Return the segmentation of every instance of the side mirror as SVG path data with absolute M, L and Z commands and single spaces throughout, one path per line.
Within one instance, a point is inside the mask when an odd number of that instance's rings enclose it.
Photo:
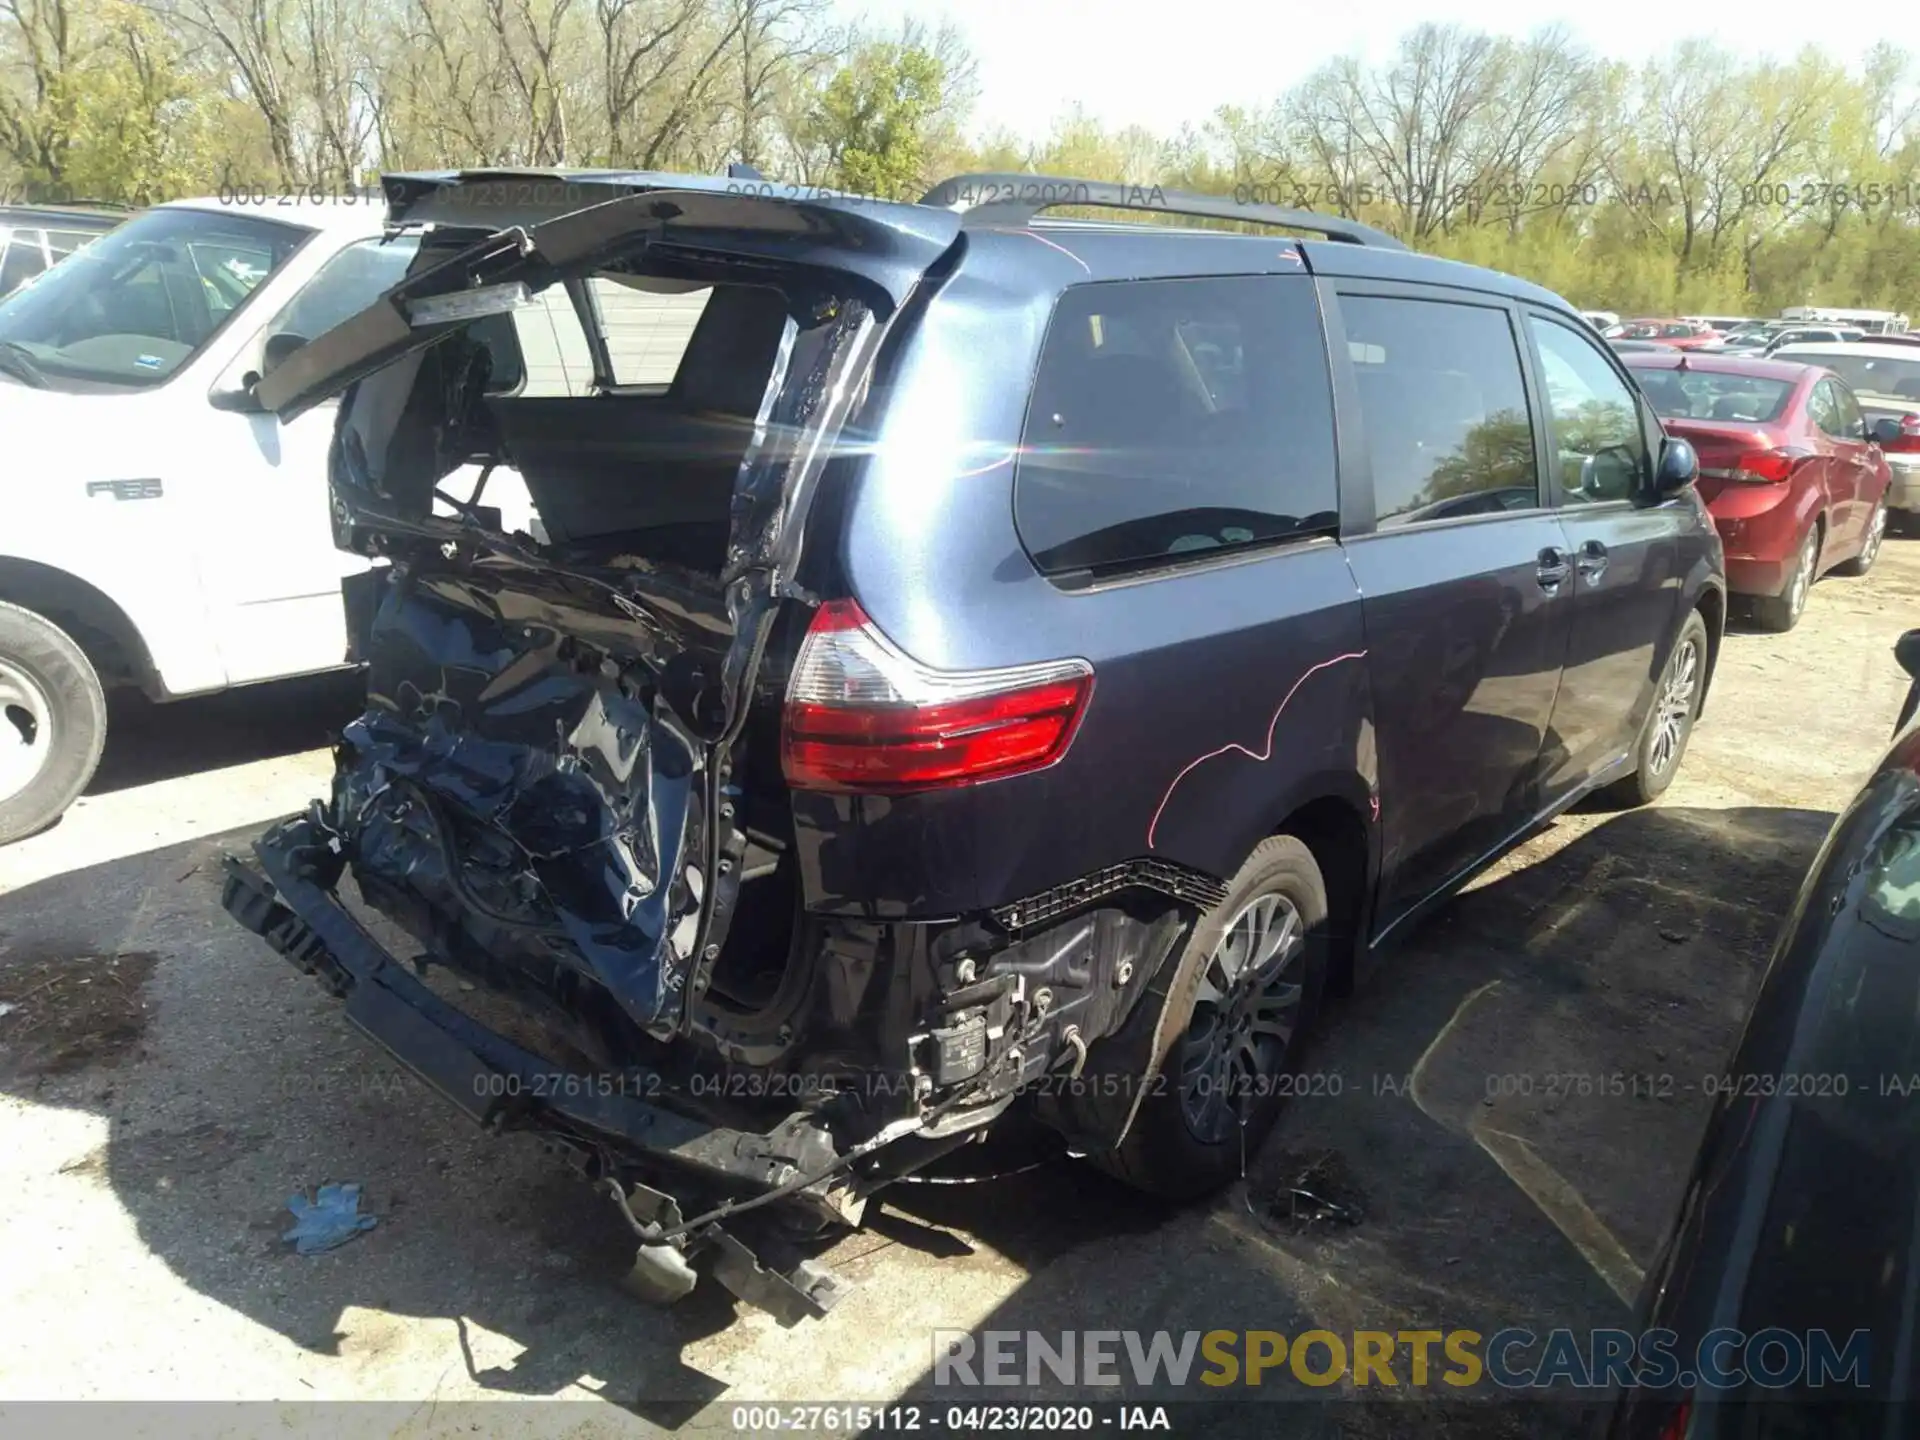
M 1699 475 L 1699 463 L 1693 446 L 1685 439 L 1669 436 L 1664 440 L 1655 472 L 1655 493 L 1657 499 L 1664 500 L 1683 491 L 1694 484 Z
M 249 370 L 240 377 L 237 385 L 231 384 L 217 387 L 209 393 L 209 402 L 214 408 L 227 412 L 252 415 L 267 413 L 254 392 L 261 377 L 258 372 Z
M 308 343 L 307 337 L 291 332 L 277 332 L 267 339 L 263 348 L 261 366 L 261 376 L 270 374 L 289 357 Z
M 1871 421 L 1868 432 L 1868 438 L 1878 445 L 1885 446 L 1899 441 L 1902 437 L 1902 428 L 1899 420 L 1892 417 L 1881 417 Z
M 1895 644 L 1894 651 L 1897 660 L 1905 672 L 1914 680 L 1920 680 L 1920 629 L 1906 631 Z

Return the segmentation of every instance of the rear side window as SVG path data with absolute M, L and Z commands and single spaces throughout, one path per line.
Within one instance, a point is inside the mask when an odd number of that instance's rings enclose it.
M 1528 322 L 1536 344 L 1550 420 L 1550 437 L 1560 476 L 1562 502 L 1576 504 L 1631 500 L 1647 471 L 1648 451 L 1642 427 L 1642 410 L 1631 390 L 1602 353 L 1566 325 L 1531 315 Z
M 588 291 L 606 344 L 611 377 L 617 387 L 666 387 L 672 385 L 712 290 L 698 287 L 682 293 L 665 293 L 624 284 L 611 277 L 596 276 L 588 281 Z
M 95 232 L 50 230 L 45 233 L 55 263 L 85 246 L 98 237 Z
M 1748 376 L 1735 373 L 1648 366 L 1635 368 L 1640 388 L 1662 419 L 1731 421 L 1755 423 L 1775 420 L 1782 414 L 1793 391 L 1793 382 Z
M 1292 277 L 1234 277 L 1088 284 L 1066 291 L 1056 308 L 1039 363 L 1014 484 L 1015 523 L 1034 564 L 1047 575 L 1102 573 L 1334 530 L 1338 515 L 1331 388 L 1318 309 L 1309 281 Z
M 39 231 L 30 229 L 14 229 L 0 256 L 0 294 L 7 293 L 47 269 Z
M 1864 439 L 1866 434 L 1864 418 L 1852 396 L 1836 381 L 1824 378 L 1816 385 L 1810 404 L 1810 413 L 1819 429 L 1833 437 L 1843 439 Z
M 593 325 L 605 344 L 611 382 L 615 387 L 662 391 L 674 384 L 713 290 L 709 287 L 671 290 L 654 281 L 647 289 L 612 277 L 595 275 L 585 282 Z M 513 328 L 526 373 L 525 398 L 581 397 L 594 391 L 593 359 L 587 331 L 569 293 L 557 284 L 541 291 L 535 304 L 513 312 Z
M 1506 314 L 1501 310 L 1459 303 L 1398 298 L 1342 296 L 1340 304 L 1358 387 L 1361 417 L 1373 473 L 1376 521 L 1382 529 L 1418 522 L 1536 508 L 1539 504 L 1538 469 L 1518 350 Z
M 419 246 L 418 236 L 401 236 L 389 241 L 371 239 L 352 243 L 328 260 L 291 301 L 271 327 L 276 331 L 295 334 L 311 341 L 370 306 L 405 277 Z

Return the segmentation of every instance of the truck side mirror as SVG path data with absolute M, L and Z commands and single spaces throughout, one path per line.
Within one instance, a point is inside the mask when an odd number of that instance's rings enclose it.
M 263 377 L 271 373 L 293 354 L 308 343 L 308 338 L 293 332 L 276 332 L 267 339 L 263 348 L 261 373 Z

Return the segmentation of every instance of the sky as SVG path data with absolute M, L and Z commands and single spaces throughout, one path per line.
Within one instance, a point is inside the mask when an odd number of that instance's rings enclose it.
M 1721 0 L 1675 5 L 1669 0 L 1589 0 L 1575 7 L 1549 0 L 1239 0 L 837 0 L 841 14 L 891 28 L 909 16 L 932 24 L 948 18 L 966 35 L 979 63 L 980 96 L 972 118 L 975 132 L 998 123 L 1025 135 L 1040 136 L 1075 102 L 1110 125 L 1137 123 L 1164 134 L 1205 120 L 1220 104 L 1262 104 L 1333 56 L 1350 53 L 1385 56 L 1399 35 L 1426 20 L 1518 35 L 1559 20 L 1603 56 L 1631 61 L 1646 59 L 1685 35 L 1711 35 L 1737 53 L 1787 58 L 1808 43 L 1824 44 L 1848 62 L 1882 38 L 1920 53 L 1920 7 L 1894 6 L 1841 12 L 1871 19 L 1855 31 L 1822 5 L 1733 6 Z

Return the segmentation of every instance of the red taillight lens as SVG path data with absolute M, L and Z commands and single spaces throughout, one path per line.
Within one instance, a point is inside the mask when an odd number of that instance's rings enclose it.
M 1069 659 L 991 670 L 942 672 L 920 664 L 894 646 L 852 600 L 830 601 L 817 610 L 789 680 L 782 729 L 782 766 L 790 786 L 812 790 L 895 793 L 978 783 L 1049 766 L 1066 753 L 1091 695 L 1094 671 L 1085 660 Z
M 1920 414 L 1909 414 L 1901 416 L 1899 437 L 1886 443 L 1882 448 L 1887 451 L 1905 453 L 1920 452 Z
M 1755 449 L 1742 454 L 1732 470 L 1731 479 L 1755 483 L 1777 483 L 1789 479 L 1799 461 L 1805 457 L 1805 452 L 1789 449 Z
M 1685 1440 L 1689 1427 L 1691 1415 L 1691 1396 L 1681 1400 L 1668 1416 L 1660 1431 L 1659 1440 Z

